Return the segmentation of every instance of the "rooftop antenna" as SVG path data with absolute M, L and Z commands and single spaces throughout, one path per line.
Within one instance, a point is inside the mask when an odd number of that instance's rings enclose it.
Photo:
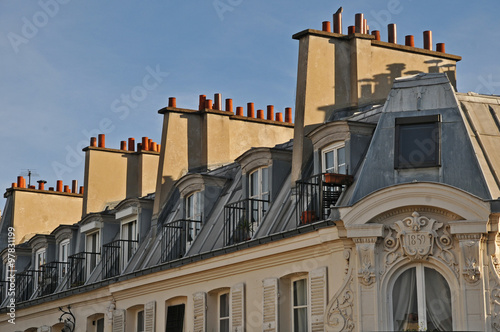
M 31 177 L 38 177 L 39 175 L 40 174 L 36 173 L 36 169 L 23 169 L 23 172 L 19 175 L 24 176 L 28 176 L 28 187 L 31 186 Z

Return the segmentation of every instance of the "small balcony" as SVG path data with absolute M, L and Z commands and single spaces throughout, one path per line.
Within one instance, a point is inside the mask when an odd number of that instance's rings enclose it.
M 69 271 L 69 262 L 52 262 L 41 266 L 40 289 L 40 296 L 47 295 L 54 293 L 58 286 L 63 282 L 64 278 L 68 275 Z
M 162 230 L 163 234 L 162 239 L 162 262 L 165 262 L 184 257 L 189 248 L 201 229 L 202 221 L 183 219 L 178 220 L 163 224 Z
M 76 254 L 69 256 L 69 263 L 70 261 L 69 270 L 69 287 L 76 287 L 84 285 L 91 273 L 94 269 L 99 261 L 100 253 L 86 252 L 81 252 Z
M 15 298 L 16 302 L 21 302 L 30 300 L 34 293 L 39 290 L 39 285 L 41 278 L 42 271 L 38 270 L 27 270 L 16 274 L 16 291 Z
M 230 245 L 246 241 L 251 239 L 260 225 L 269 207 L 269 201 L 256 199 L 245 199 L 226 205 L 224 209 L 224 216 L 225 220 L 224 229 L 224 238 L 226 245 Z
M 353 181 L 353 176 L 333 173 L 322 173 L 297 182 L 297 223 L 299 226 L 311 223 L 316 221 L 325 220 L 329 218 L 332 206 L 335 206 L 341 194 Z
M 138 241 L 134 240 L 117 240 L 104 245 L 103 246 L 103 258 L 102 273 L 103 279 L 111 278 L 120 274 L 130 259 L 135 253 L 138 247 Z

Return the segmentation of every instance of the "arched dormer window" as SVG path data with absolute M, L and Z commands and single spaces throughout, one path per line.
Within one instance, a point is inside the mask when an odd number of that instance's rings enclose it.
M 445 278 L 436 270 L 420 263 L 415 266 L 410 267 L 397 276 L 392 289 L 392 319 L 393 329 L 398 331 L 409 330 L 449 331 L 453 330 L 452 317 L 452 309 L 450 288 Z

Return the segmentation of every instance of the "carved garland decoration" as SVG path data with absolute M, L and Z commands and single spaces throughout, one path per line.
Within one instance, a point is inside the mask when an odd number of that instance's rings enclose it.
M 492 326 L 496 331 L 500 331 L 500 258 L 495 255 L 491 255 L 490 276 L 490 289 L 492 289 L 490 303 L 491 301 L 491 322 Z
M 449 231 L 449 226 L 435 220 L 421 215 L 415 211 L 412 216 L 398 221 L 392 226 L 390 226 L 388 234 L 384 239 L 384 268 L 381 274 L 383 274 L 394 264 L 402 259 L 419 260 L 428 260 L 430 255 L 448 265 L 458 278 L 459 274 L 459 268 L 451 249 L 453 249 L 453 244 L 452 237 Z
M 355 326 L 353 318 L 354 304 L 354 294 L 351 287 L 354 279 L 352 275 L 353 267 L 353 261 L 351 258 L 351 250 L 347 248 L 344 252 L 344 257 L 347 262 L 346 275 L 343 283 L 339 291 L 338 291 L 330 302 L 329 307 L 326 313 L 326 331 L 338 332 L 343 331 L 353 331 Z

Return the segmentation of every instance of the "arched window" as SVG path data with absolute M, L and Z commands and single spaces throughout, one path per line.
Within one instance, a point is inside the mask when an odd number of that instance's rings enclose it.
M 393 329 L 398 331 L 407 330 L 450 331 L 453 329 L 452 320 L 451 294 L 449 285 L 443 276 L 437 271 L 422 264 L 419 264 L 406 270 L 397 277 L 392 292 L 392 313 Z

